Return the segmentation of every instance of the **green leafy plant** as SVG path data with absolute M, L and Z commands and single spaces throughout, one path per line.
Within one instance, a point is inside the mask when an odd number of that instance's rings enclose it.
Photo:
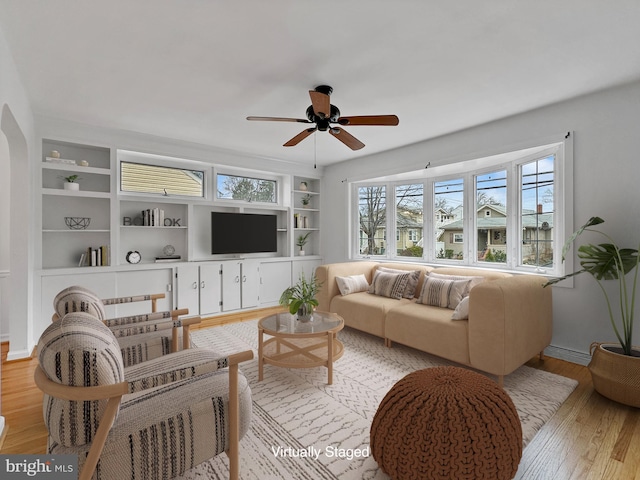
M 310 194 L 306 194 L 301 198 L 301 202 L 303 206 L 307 206 L 309 205 L 311 200 L 311 196 Z
M 550 280 L 545 286 L 554 284 L 567 278 L 587 272 L 593 276 L 604 294 L 612 327 L 625 355 L 632 355 L 632 335 L 634 319 L 635 300 L 640 258 L 638 254 L 638 249 L 620 248 L 608 234 L 590 227 L 604 223 L 604 220 L 599 217 L 591 217 L 587 223 L 574 232 L 564 245 L 562 253 L 563 262 L 572 243 L 585 231 L 595 232 L 605 237 L 610 243 L 580 245 L 577 253 L 580 260 L 581 269 L 575 272 L 556 279 Z M 614 313 L 611 300 L 603 283 L 604 280 L 618 280 L 619 317 Z M 631 287 L 628 283 L 626 276 L 635 269 Z
M 71 175 L 66 177 L 62 177 L 66 182 L 70 183 L 74 183 L 75 181 L 80 179 L 78 175 Z
M 299 279 L 298 283 L 284 290 L 280 297 L 279 304 L 287 308 L 291 314 L 296 314 L 303 304 L 311 307 L 310 310 L 318 306 L 318 302 L 315 297 L 319 291 L 321 286 L 314 274 L 309 280 L 305 276 L 303 271 Z
M 310 236 L 311 232 L 309 232 L 304 235 L 299 235 L 296 241 L 296 245 L 302 249 L 306 244 L 308 241 L 308 237 Z

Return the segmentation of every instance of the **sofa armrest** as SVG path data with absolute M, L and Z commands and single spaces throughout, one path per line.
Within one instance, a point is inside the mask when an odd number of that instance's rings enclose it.
M 336 276 L 346 276 L 364 274 L 368 282 L 371 283 L 373 270 L 377 262 L 361 261 L 359 262 L 347 262 L 321 265 L 316 268 L 315 273 L 317 279 L 321 285 L 320 290 L 316 296 L 319 303 L 317 310 L 329 312 L 332 298 L 340 294 L 336 280 Z
M 469 352 L 471 366 L 496 375 L 507 375 L 541 352 L 550 344 L 552 333 L 552 289 L 542 287 L 547 281 L 545 277 L 534 275 L 519 275 L 507 278 L 484 282 L 474 287 L 470 292 L 469 305 Z

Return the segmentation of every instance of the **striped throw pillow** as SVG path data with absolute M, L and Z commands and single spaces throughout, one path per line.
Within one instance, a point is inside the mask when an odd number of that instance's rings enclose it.
M 363 273 L 359 275 L 355 275 L 342 277 L 336 277 L 336 281 L 341 294 L 342 295 L 348 295 L 354 293 L 368 291 L 369 285 Z
M 372 283 L 369 288 L 368 292 L 377 295 L 397 299 L 402 299 L 411 273 L 401 274 L 388 273 L 379 271 L 376 271 Z
M 462 299 L 466 296 L 471 280 L 451 280 L 432 278 L 431 276 L 427 276 L 423 285 L 422 291 L 417 302 L 428 305 L 436 306 L 444 308 L 455 309 Z

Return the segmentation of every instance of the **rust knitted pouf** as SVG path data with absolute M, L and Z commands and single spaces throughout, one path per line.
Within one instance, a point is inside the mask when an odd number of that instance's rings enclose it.
M 372 454 L 382 470 L 393 479 L 429 479 L 448 480 L 511 479 L 515 476 L 522 454 L 522 432 L 519 417 L 514 405 L 507 393 L 496 383 L 483 375 L 462 368 L 446 366 L 425 369 L 411 373 L 395 384 L 383 399 L 374 417 L 370 432 L 370 443 Z

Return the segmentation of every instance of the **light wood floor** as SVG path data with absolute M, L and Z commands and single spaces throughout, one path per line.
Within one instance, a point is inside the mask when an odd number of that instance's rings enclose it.
M 557 480 L 640 480 L 640 409 L 623 406 L 608 400 L 594 392 L 589 373 L 586 367 L 547 357 L 542 361 L 535 357 L 527 365 L 578 380 L 580 384 L 555 415 L 539 432 L 525 450 L 517 477 L 524 480 L 552 479 Z M 8 429 L 0 453 L 45 453 L 47 433 L 42 420 L 42 395 L 33 382 L 33 372 L 37 361 L 33 359 L 5 362 L 7 344 L 2 344 L 2 410 Z M 250 319 L 246 314 L 205 320 L 200 328 L 210 328 L 215 325 Z

